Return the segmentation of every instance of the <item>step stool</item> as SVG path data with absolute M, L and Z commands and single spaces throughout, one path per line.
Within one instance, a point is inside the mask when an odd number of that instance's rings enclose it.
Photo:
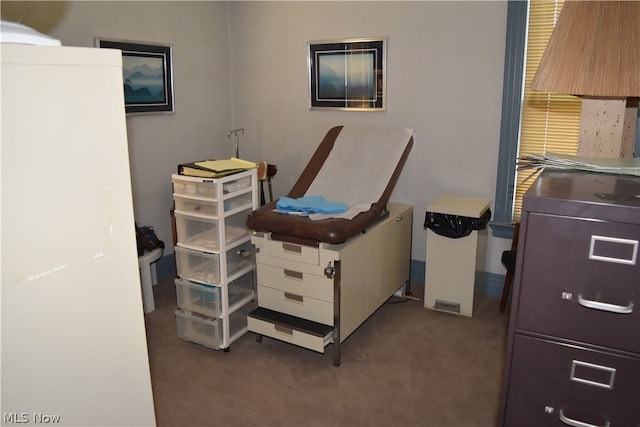
M 142 256 L 138 257 L 143 301 L 143 308 L 145 314 L 155 310 L 153 291 L 153 285 L 157 285 L 157 275 L 155 262 L 163 256 L 163 248 L 157 248 L 149 252 L 145 252 Z

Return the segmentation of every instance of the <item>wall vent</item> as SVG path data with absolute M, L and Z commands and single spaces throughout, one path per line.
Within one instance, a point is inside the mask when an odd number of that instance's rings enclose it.
M 434 309 L 439 310 L 445 311 L 453 313 L 460 314 L 460 307 L 461 307 L 459 303 L 450 302 L 436 299 L 434 305 Z

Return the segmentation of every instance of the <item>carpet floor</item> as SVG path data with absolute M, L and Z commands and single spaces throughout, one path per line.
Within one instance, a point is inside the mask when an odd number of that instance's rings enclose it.
M 145 317 L 157 426 L 434 426 L 496 426 L 506 345 L 507 316 L 498 314 L 499 299 L 484 297 L 476 298 L 473 317 L 469 318 L 425 309 L 422 302 L 393 297 L 341 344 L 341 367 L 334 367 L 331 344 L 321 354 L 266 337 L 258 344 L 253 333 L 247 333 L 231 344 L 229 352 L 216 351 L 177 338 L 175 312 L 177 308 L 174 279 L 166 279 L 154 287 L 156 310 Z M 422 297 L 424 284 L 414 282 L 411 289 L 415 297 Z

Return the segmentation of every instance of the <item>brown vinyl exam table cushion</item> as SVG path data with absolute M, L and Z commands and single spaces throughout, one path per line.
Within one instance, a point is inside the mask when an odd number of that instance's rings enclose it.
M 397 181 L 413 144 L 413 136 L 408 140 L 400 158 L 382 194 L 378 200 L 372 203 L 369 211 L 361 212 L 351 219 L 335 218 L 312 220 L 307 217 L 275 212 L 277 200 L 264 205 L 250 214 L 247 220 L 247 226 L 251 229 L 258 232 L 271 232 L 271 239 L 311 246 L 316 246 L 321 242 L 336 244 L 342 243 L 366 229 L 378 221 L 386 212 L 386 205 Z M 329 130 L 287 196 L 291 198 L 302 198 L 315 179 L 333 148 L 337 138 L 344 126 L 336 126 Z M 360 165 L 352 169 L 354 174 L 371 174 L 377 172 L 365 166 Z

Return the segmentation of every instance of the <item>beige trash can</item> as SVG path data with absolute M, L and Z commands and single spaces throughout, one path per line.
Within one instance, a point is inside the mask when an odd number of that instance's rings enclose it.
M 483 268 L 484 250 L 479 251 L 479 232 L 486 233 L 486 224 L 491 214 L 489 210 L 490 201 L 484 199 L 446 195 L 439 197 L 427 206 L 427 217 L 425 221 L 426 235 L 426 260 L 424 304 L 425 308 L 471 317 L 473 313 L 474 294 L 476 271 Z M 428 225 L 428 220 L 438 216 L 459 219 L 462 224 L 473 224 L 473 226 L 447 230 L 432 223 Z M 455 233 L 463 228 L 463 233 Z M 462 237 L 457 236 L 468 233 Z

